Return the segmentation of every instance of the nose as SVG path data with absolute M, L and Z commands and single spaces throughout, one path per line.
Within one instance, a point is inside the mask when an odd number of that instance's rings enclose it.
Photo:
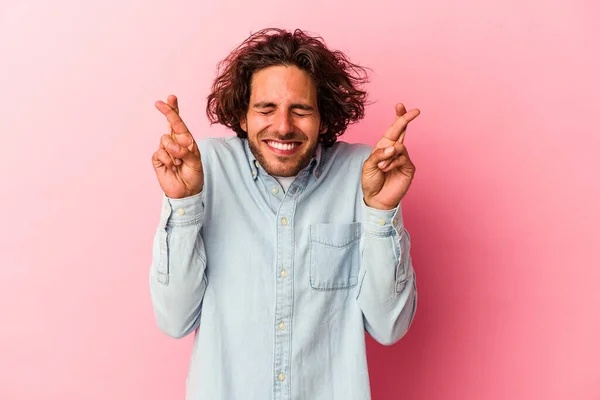
M 291 116 L 289 114 L 286 110 L 280 110 L 277 114 L 273 122 L 273 126 L 278 134 L 283 135 L 292 132 L 293 128 Z

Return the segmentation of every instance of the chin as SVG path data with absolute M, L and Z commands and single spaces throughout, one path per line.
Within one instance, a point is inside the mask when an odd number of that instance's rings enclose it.
M 303 167 L 296 162 L 287 162 L 283 163 L 277 160 L 265 163 L 263 168 L 271 175 L 285 177 L 289 177 L 297 175 Z

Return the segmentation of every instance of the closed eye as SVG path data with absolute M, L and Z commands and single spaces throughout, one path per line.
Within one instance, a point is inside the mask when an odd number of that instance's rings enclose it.
M 310 115 L 310 113 L 303 113 L 293 112 L 293 114 L 300 117 L 304 117 Z M 274 111 L 258 111 L 259 114 L 264 115 L 268 115 L 272 113 Z

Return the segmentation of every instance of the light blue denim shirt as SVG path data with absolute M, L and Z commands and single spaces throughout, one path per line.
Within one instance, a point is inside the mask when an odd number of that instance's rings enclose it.
M 396 209 L 385 211 L 369 208 L 364 203 L 361 185 L 362 164 L 373 149 L 365 145 L 338 142 L 329 148 L 320 148 L 307 167 L 302 170 L 285 193 L 277 180 L 266 173 L 250 151 L 246 140 L 230 137 L 198 140 L 204 171 L 205 186 L 199 195 L 182 199 L 163 198 L 163 208 L 153 247 L 153 258 L 150 275 L 150 289 L 157 325 L 168 335 L 178 339 L 196 331 L 187 382 L 186 400 L 363 400 L 371 398 L 365 348 L 365 330 L 378 342 L 389 345 L 399 340 L 409 328 L 416 310 L 417 291 L 410 253 L 410 238 L 403 224 L 400 204 Z

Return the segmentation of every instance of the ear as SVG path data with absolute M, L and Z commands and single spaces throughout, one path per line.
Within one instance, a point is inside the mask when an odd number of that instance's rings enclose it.
M 319 134 L 324 134 L 328 131 L 328 127 L 326 126 L 321 126 L 321 130 L 320 128 Z
M 240 121 L 240 126 L 247 134 L 247 125 L 246 116 L 243 116 L 241 120 Z

